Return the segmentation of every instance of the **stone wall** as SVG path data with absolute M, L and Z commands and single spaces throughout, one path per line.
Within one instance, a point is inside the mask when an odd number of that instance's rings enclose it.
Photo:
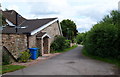
M 19 52 L 24 51 L 27 49 L 27 39 L 26 35 L 20 34 L 22 35 L 10 34 L 2 34 L 2 42 L 3 46 L 5 46 L 12 54 L 15 58 L 17 58 L 19 54 Z
M 29 48 L 36 47 L 38 47 L 38 44 L 40 47 L 40 42 L 42 44 L 44 37 L 43 39 L 39 39 L 39 42 L 36 38 L 36 35 L 40 32 L 36 33 L 35 35 L 29 36 L 27 39 L 27 36 L 23 34 L 15 35 L 17 34 L 2 34 L 2 40 L 3 46 L 4 46 L 11 52 L 13 56 L 17 58 L 19 54 L 19 52 L 23 51 L 27 49 L 27 46 L 29 46 Z M 41 31 L 42 32 L 47 32 L 47 34 L 52 38 L 49 38 L 49 44 L 48 45 L 50 49 L 50 45 L 52 41 L 53 41 L 55 36 L 57 35 L 61 35 L 58 24 L 58 22 L 56 22 L 52 24 L 46 28 Z M 29 44 L 29 45 L 26 44 L 30 43 Z M 28 43 L 27 41 L 28 39 Z M 49 48 L 48 50 L 50 50 Z
M 18 58 L 20 52 L 23 51 L 27 50 L 28 45 L 30 47 L 28 48 L 37 47 L 42 47 L 41 50 L 41 51 L 45 49 L 43 49 L 43 42 L 44 41 L 46 40 L 43 40 L 45 38 L 41 39 L 37 39 L 36 36 L 38 33 L 39 35 L 39 32 L 34 35 L 30 36 L 29 35 L 27 39 L 27 35 L 23 34 L 2 34 L 2 42 L 3 46 L 5 46 L 11 53 L 15 58 Z M 49 46 L 48 47 L 48 49 L 46 50 L 50 51 L 50 45 L 52 41 L 53 41 L 55 36 L 57 35 L 61 35 L 58 22 L 56 22 L 52 24 L 46 28 L 41 31 L 42 32 L 47 32 L 47 34 L 52 38 L 49 38 L 49 42 L 48 45 L 45 45 L 44 47 L 47 48 L 45 46 Z M 46 43 L 48 42 L 47 40 Z
M 50 42 L 48 43 L 52 44 L 50 43 L 55 39 L 53 38 L 57 35 L 61 35 L 60 32 L 59 27 L 57 22 L 56 22 L 52 24 L 41 31 L 42 32 L 47 32 L 47 33 L 51 38 L 50 37 Z M 37 42 L 38 44 L 36 37 L 37 34 L 39 34 L 39 32 L 31 36 L 29 36 L 29 48 L 33 47 L 37 47 Z
M 39 38 L 38 40 L 38 37 L 36 41 L 38 42 L 36 44 L 38 48 L 41 48 L 42 47 L 41 43 L 42 45 L 42 39 Z
M 50 52 L 50 45 L 53 40 L 54 42 L 54 37 L 57 35 L 61 35 L 59 27 L 58 22 L 56 22 L 52 24 L 41 31 L 41 32 L 45 32 L 52 38 L 49 38 L 49 42 L 48 47 L 49 45 L 48 49 L 48 52 Z M 40 39 L 36 38 L 36 35 L 40 33 L 40 32 L 37 33 L 31 36 L 29 36 L 29 48 L 36 47 L 40 48 L 41 53 L 42 55 L 44 50 L 43 46 L 44 40 L 43 41 L 44 37 L 43 39 L 38 38 Z
M 43 32 L 47 32 L 47 34 L 51 37 L 50 40 L 50 45 L 51 43 L 52 42 L 54 41 L 54 37 L 57 35 L 61 35 L 59 26 L 58 22 L 56 22 L 52 24 L 46 28 L 41 31 Z
M 36 35 L 37 34 L 30 36 L 29 37 L 29 48 L 37 47 L 36 42 L 37 42 Z

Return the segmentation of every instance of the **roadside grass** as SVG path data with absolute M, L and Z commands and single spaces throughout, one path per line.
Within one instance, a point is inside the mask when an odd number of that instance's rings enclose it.
M 11 72 L 21 69 L 25 68 L 25 66 L 15 65 L 2 65 L 4 66 L 0 66 L 0 70 L 1 68 L 0 73 L 4 74 L 5 73 Z
M 98 60 L 109 63 L 114 64 L 118 67 L 120 68 L 120 60 L 113 59 L 109 58 L 104 58 L 96 56 L 91 55 L 87 53 L 83 48 L 82 50 L 82 54 L 96 60 Z
M 0 75 L 2 75 L 2 65 L 0 65 Z
M 68 51 L 73 49 L 79 46 L 77 45 L 75 45 L 69 48 L 64 49 L 64 50 L 55 51 L 51 51 L 51 53 L 60 53 Z

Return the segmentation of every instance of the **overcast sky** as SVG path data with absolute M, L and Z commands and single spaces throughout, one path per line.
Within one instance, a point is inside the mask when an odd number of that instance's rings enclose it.
M 118 1 L 120 0 L 17 0 L 19 1 L 15 0 L 2 0 L 1 3 L 3 11 L 6 8 L 10 10 L 15 10 L 19 13 L 24 17 L 30 19 L 37 18 L 41 18 L 58 17 L 61 22 L 64 19 L 70 19 L 74 21 L 76 23 L 78 31 L 80 32 L 84 32 L 90 30 L 91 27 L 102 19 L 105 15 L 109 14 L 111 10 L 117 10 L 118 8 Z

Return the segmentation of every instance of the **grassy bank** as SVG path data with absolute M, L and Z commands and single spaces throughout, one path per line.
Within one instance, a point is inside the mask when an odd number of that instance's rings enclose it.
M 90 57 L 90 58 L 102 61 L 109 63 L 114 64 L 120 68 L 120 60 L 113 59 L 107 58 L 103 58 L 96 56 L 94 56 L 89 54 L 83 49 L 82 51 L 83 55 Z
M 75 45 L 69 48 L 63 49 L 65 50 L 57 51 L 53 51 L 50 53 L 60 53 L 68 51 L 73 49 L 79 46 L 77 45 Z
M 1 70 L 0 72 L 2 72 L 2 75 L 3 74 L 8 72 L 12 72 L 17 70 L 25 68 L 25 66 L 15 65 L 3 65 L 1 68 L 2 71 Z

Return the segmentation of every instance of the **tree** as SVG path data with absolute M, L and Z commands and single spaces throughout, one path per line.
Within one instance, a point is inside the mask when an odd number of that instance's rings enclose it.
M 10 9 L 5 8 L 5 11 L 8 11 Z
M 3 17 L 2 10 L 0 10 L 0 26 L 3 26 L 7 24 L 6 19 L 7 18 Z M 6 9 L 5 7 L 5 11 L 8 11 L 7 7 Z
M 105 23 L 104 22 L 106 23 L 113 24 L 120 27 L 119 24 L 120 26 L 120 13 L 118 11 L 114 10 L 113 11 L 112 10 L 110 14 L 105 16 L 101 22 Z
M 78 33 L 78 35 L 76 37 L 77 43 L 80 44 L 84 44 L 85 39 L 87 32 L 85 33 Z
M 117 27 L 117 31 L 116 29 L 118 38 L 116 38 L 116 42 L 114 43 L 117 43 L 113 46 L 115 46 L 117 50 L 120 50 L 120 46 L 119 48 L 120 44 L 120 38 L 119 40 L 120 36 L 120 12 L 116 10 L 114 10 L 112 11 L 111 12 L 108 16 L 107 14 L 107 17 L 104 17 L 103 22 L 103 23 L 107 23 L 112 24 Z
M 0 15 L 0 26 L 6 25 L 7 23 L 5 19 L 1 13 Z
M 74 21 L 67 19 L 65 20 L 64 20 L 60 22 L 62 30 L 63 36 L 67 38 L 68 39 L 73 41 L 73 40 L 77 34 L 77 32 L 78 32 L 76 28 L 76 23 L 75 25 Z

